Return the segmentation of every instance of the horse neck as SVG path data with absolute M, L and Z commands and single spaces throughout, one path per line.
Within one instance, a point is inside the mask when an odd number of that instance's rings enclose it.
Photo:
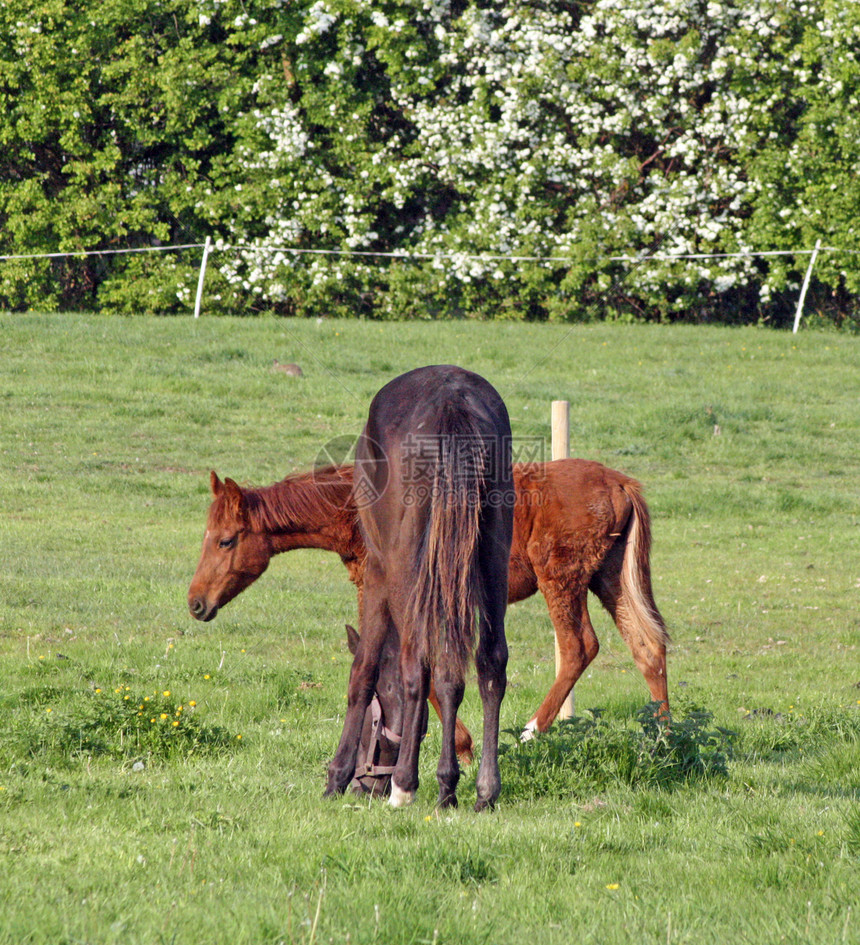
M 246 493 L 252 513 L 253 526 L 267 533 L 272 543 L 273 553 L 280 553 L 295 549 L 314 548 L 336 552 L 345 560 L 360 556 L 361 550 L 355 546 L 358 540 L 357 517 L 352 499 L 352 482 L 346 478 L 328 478 L 316 480 L 312 475 L 283 480 L 271 486 Z

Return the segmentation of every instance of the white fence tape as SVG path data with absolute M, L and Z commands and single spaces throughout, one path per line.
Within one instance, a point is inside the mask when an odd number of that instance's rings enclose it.
M 245 251 L 283 253 L 298 255 L 327 255 L 371 257 L 407 260 L 411 259 L 470 260 L 491 262 L 505 260 L 513 262 L 573 262 L 572 256 L 541 256 L 498 254 L 391 252 L 342 249 L 312 249 L 270 245 L 213 243 L 208 235 L 204 243 L 195 243 L 131 248 L 27 254 L 0 255 L 0 261 L 97 256 L 203 249 L 194 313 L 195 318 L 199 317 L 207 262 L 210 252 L 236 252 Z M 821 245 L 820 238 L 812 250 L 743 251 L 730 253 L 690 253 L 678 254 L 664 253 L 609 256 L 610 261 L 633 262 L 743 258 L 782 256 L 811 256 L 799 298 L 793 331 L 797 332 L 814 263 L 820 252 L 860 255 L 860 250 L 851 250 Z

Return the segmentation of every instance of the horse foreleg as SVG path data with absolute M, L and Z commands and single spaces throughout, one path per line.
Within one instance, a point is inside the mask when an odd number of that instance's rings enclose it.
M 384 596 L 375 587 L 365 595 L 365 607 L 361 615 L 362 630 L 350 672 L 347 708 L 341 738 L 335 755 L 328 767 L 327 782 L 323 796 L 332 796 L 343 793 L 355 774 L 356 760 L 365 713 L 373 695 L 377 678 L 381 651 L 390 627 L 390 620 Z
M 439 786 L 438 804 L 440 807 L 457 806 L 456 789 L 461 774 L 457 759 L 456 742 L 456 714 L 463 697 L 464 683 L 462 678 L 456 678 L 442 666 L 438 666 L 436 672 L 436 689 L 439 695 L 439 711 L 443 732 L 442 748 L 437 769 L 437 779 Z
M 455 738 L 456 754 L 461 763 L 470 764 L 473 760 L 474 742 L 468 729 L 458 717 L 455 722 Z M 442 711 L 436 690 L 435 679 L 431 678 L 428 700 L 433 707 L 441 722 L 442 718 Z
M 426 728 L 427 712 L 427 700 L 430 682 L 430 669 L 419 660 L 409 641 L 401 639 L 400 663 L 404 697 L 403 712 L 403 728 L 397 763 L 392 776 L 390 802 L 392 807 L 402 807 L 412 803 L 419 784 L 418 771 L 418 759 L 421 741 Z
M 560 664 L 555 681 L 541 705 L 524 729 L 521 738 L 526 741 L 549 728 L 557 716 L 564 701 L 585 669 L 598 653 L 599 644 L 591 624 L 587 608 L 587 591 L 585 587 L 572 590 L 549 582 L 540 588 L 546 597 L 560 652 Z

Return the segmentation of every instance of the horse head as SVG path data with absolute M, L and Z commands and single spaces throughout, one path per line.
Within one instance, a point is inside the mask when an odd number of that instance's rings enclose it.
M 210 506 L 200 560 L 188 591 L 189 610 L 196 619 L 206 621 L 213 619 L 221 608 L 252 583 L 265 571 L 274 552 L 269 535 L 263 531 L 255 531 L 251 525 L 247 498 L 244 491 L 229 477 L 222 483 L 213 470 L 209 478 L 213 500 Z
M 403 717 L 403 691 L 399 665 L 399 646 L 396 634 L 390 634 L 382 650 L 375 692 L 372 700 L 365 713 L 354 775 L 350 786 L 357 793 L 369 793 L 375 797 L 390 794 L 391 777 L 399 755 Z M 346 625 L 349 652 L 355 655 L 359 642 L 359 635 L 353 627 Z

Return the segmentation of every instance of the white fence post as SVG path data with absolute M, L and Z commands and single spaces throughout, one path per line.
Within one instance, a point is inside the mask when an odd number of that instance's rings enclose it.
M 797 334 L 807 291 L 811 276 L 811 273 L 821 246 L 821 239 L 817 239 L 814 250 L 813 250 L 801 290 L 798 302 L 792 333 Z
M 551 425 L 552 433 L 552 460 L 569 458 L 570 451 L 569 401 L 552 401 Z M 562 704 L 558 717 L 560 719 L 568 719 L 573 717 L 575 709 L 573 692 L 571 691 Z M 555 668 L 557 676 L 561 665 L 561 656 L 557 638 L 555 638 Z
M 207 261 L 211 246 L 211 239 L 208 235 L 205 241 L 198 282 L 197 293 L 194 312 L 194 318 L 199 318 Z

